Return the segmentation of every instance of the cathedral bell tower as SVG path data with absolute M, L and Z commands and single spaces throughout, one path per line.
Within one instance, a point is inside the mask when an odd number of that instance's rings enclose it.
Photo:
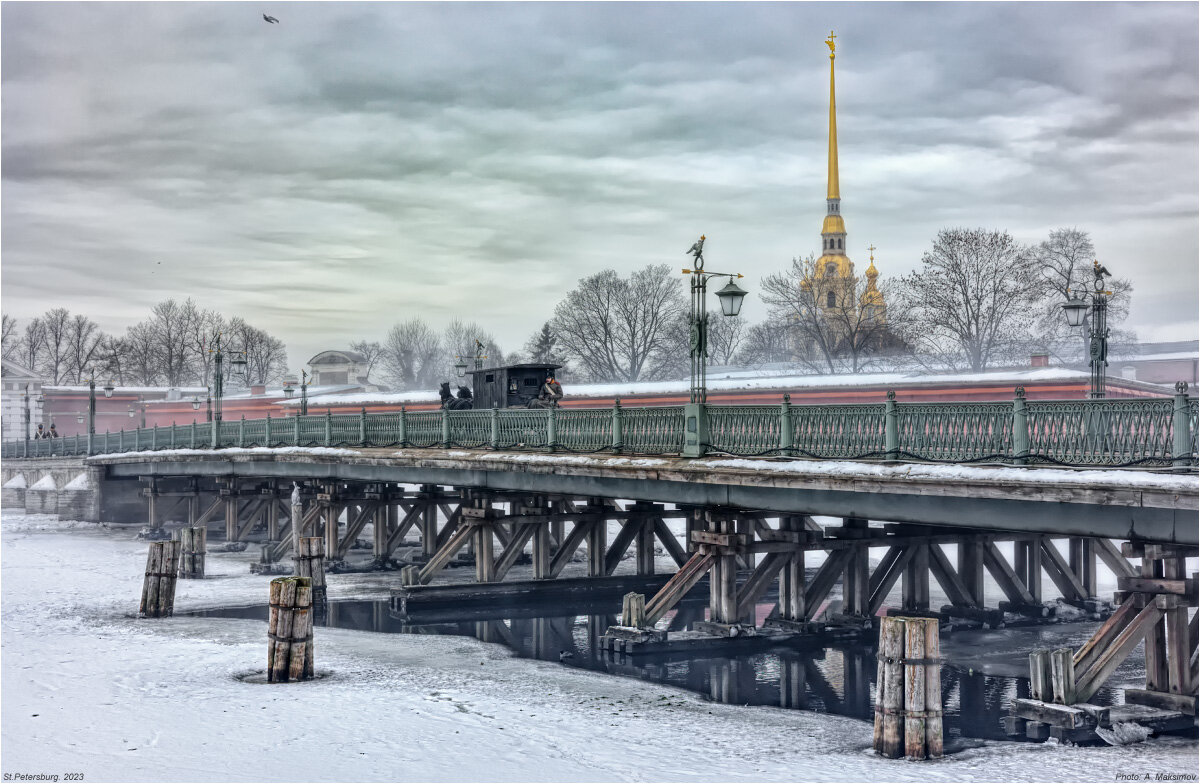
M 836 44 L 836 36 L 831 32 L 826 42 L 830 50 L 830 76 L 827 189 L 827 209 L 822 228 L 822 255 L 818 262 L 817 273 L 822 278 L 836 277 L 844 280 L 852 278 L 854 273 L 853 264 L 846 255 L 846 231 L 840 208 L 834 67 Z

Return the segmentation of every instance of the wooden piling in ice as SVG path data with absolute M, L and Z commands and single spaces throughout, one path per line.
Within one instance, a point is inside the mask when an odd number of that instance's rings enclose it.
M 881 619 L 873 747 L 880 755 L 891 758 L 906 756 L 911 759 L 939 758 L 943 755 L 942 724 L 942 698 L 940 682 L 940 645 L 937 619 L 907 618 L 889 616 Z
M 623 600 L 621 626 L 641 628 L 646 625 L 645 594 L 631 592 L 624 595 Z
M 178 538 L 180 549 L 179 571 L 178 577 L 182 579 L 203 579 L 205 575 L 206 545 L 207 529 L 203 525 L 194 527 L 186 527 L 177 531 L 174 536 Z
M 162 541 L 150 543 L 147 559 L 143 588 L 139 610 L 140 616 L 148 618 L 167 617 L 173 615 L 173 606 L 180 548 L 179 541 Z
M 323 607 L 327 601 L 327 596 L 325 574 L 325 540 L 321 537 L 300 537 L 296 554 L 296 576 L 307 578 L 311 581 L 312 602 L 315 607 Z
M 305 577 L 283 577 L 272 580 L 270 584 L 270 603 L 268 641 L 268 681 L 273 683 L 312 679 L 314 673 L 312 631 L 312 581 Z

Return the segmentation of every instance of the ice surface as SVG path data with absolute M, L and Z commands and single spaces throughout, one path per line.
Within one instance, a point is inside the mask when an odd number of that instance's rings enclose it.
M 462 637 L 395 635 L 317 628 L 315 643 L 319 681 L 273 686 L 243 681 L 239 676 L 264 670 L 266 631 L 263 622 L 194 617 L 146 620 L 134 619 L 148 547 L 129 530 L 107 531 L 90 525 L 4 512 L 0 525 L 3 580 L 2 735 L 5 772 L 83 772 L 88 781 L 872 781 L 1110 781 L 1129 771 L 1195 772 L 1197 764 L 1196 740 L 1167 738 L 1120 748 L 986 742 L 935 763 L 888 761 L 870 754 L 871 724 L 853 719 L 798 711 L 710 703 L 690 693 L 637 680 L 516 658 L 506 648 Z M 265 602 L 269 578 L 247 572 L 256 552 L 209 552 L 207 580 L 178 582 L 176 611 Z M 383 598 L 397 577 L 393 573 L 331 575 L 330 598 Z

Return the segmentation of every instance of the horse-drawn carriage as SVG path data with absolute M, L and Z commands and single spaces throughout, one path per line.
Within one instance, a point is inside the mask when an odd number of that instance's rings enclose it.
M 462 408 L 490 409 L 494 406 L 498 408 L 528 408 L 549 407 L 557 404 L 557 400 L 543 393 L 543 388 L 548 380 L 561 365 L 548 363 L 525 363 L 470 371 L 473 391 L 460 385 L 457 398 L 450 396 L 450 383 L 443 383 L 441 395 L 443 408 L 457 409 Z M 561 386 L 557 393 L 561 397 Z

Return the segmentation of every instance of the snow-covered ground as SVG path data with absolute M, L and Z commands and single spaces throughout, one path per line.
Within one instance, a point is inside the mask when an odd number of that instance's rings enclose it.
M 186 617 L 150 621 L 135 618 L 147 546 L 131 532 L 5 512 L 0 523 L 2 586 L 2 773 L 7 774 L 83 774 L 83 781 L 1112 781 L 1118 776 L 1196 773 L 1197 742 L 1169 737 L 1118 749 L 987 742 L 936 762 L 887 761 L 870 754 L 871 725 L 854 719 L 772 708 L 724 705 L 660 685 L 513 657 L 508 649 L 467 638 L 377 634 L 325 628 L 316 629 L 318 681 L 272 686 L 247 678 L 264 670 L 265 627 L 257 621 Z M 264 601 L 268 578 L 249 574 L 250 551 L 208 555 L 208 580 L 178 582 L 177 612 Z M 395 574 L 331 575 L 330 598 L 382 598 Z

